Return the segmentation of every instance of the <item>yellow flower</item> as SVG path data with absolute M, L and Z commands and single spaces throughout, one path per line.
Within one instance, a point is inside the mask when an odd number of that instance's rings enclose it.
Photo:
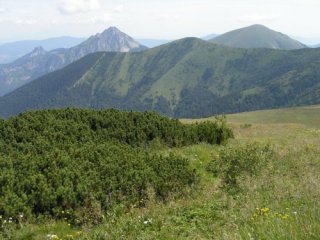
M 286 214 L 282 216 L 282 220 L 283 218 L 284 220 L 289 218 L 289 216 L 290 215 Z

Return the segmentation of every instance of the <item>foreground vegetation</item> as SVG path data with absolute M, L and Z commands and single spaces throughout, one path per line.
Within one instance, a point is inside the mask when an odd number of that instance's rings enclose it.
M 4 236 L 11 239 L 11 235 L 7 232 L 8 224 L 21 227 L 22 221 L 32 222 L 39 219 L 64 220 L 73 226 L 85 226 L 94 225 L 102 222 L 105 216 L 121 205 L 125 210 L 132 206 L 139 207 L 145 206 L 152 191 L 153 197 L 156 201 L 166 201 L 170 195 L 180 194 L 197 183 L 197 174 L 191 166 L 188 159 L 174 154 L 160 154 L 151 149 L 181 147 L 202 142 L 210 144 L 221 144 L 232 136 L 232 132 L 226 125 L 224 120 L 191 125 L 184 125 L 178 121 L 166 118 L 154 113 L 145 113 L 123 112 L 115 110 L 98 111 L 70 109 L 26 113 L 0 123 L 0 165 L 1 169 L 0 178 L 0 221 Z
M 149 153 L 155 153 L 165 159 L 174 156 L 178 159 L 188 159 L 189 167 L 196 175 L 195 184 L 186 188 L 179 194 L 168 194 L 165 201 L 159 201 L 156 192 L 149 188 L 147 192 L 148 199 L 141 205 L 132 204 L 128 207 L 123 204 L 118 204 L 107 212 L 99 224 L 85 224 L 81 226 L 75 225 L 66 217 L 59 220 L 41 218 L 35 219 L 34 223 L 21 219 L 18 224 L 8 225 L 2 230 L 3 238 L 9 236 L 14 239 L 195 239 L 317 239 L 320 234 L 320 204 L 318 200 L 320 196 L 320 125 L 311 128 L 301 125 L 279 121 L 271 124 L 257 123 L 250 123 L 251 118 L 249 114 L 247 119 L 249 123 L 233 123 L 232 127 L 236 138 L 221 146 L 204 143 L 175 147 L 164 147 L 149 149 Z

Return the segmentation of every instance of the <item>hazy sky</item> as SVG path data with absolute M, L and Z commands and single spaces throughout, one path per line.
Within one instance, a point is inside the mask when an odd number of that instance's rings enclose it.
M 66 35 L 86 37 L 102 31 L 110 26 L 116 26 L 133 37 L 140 38 L 151 38 L 174 39 L 189 36 L 203 36 L 213 33 L 222 33 L 234 29 L 258 23 L 263 24 L 271 28 L 299 38 L 305 38 L 305 41 L 320 43 L 320 0 L 0 0 L 0 42 L 11 40 L 32 39 L 40 39 L 50 37 Z

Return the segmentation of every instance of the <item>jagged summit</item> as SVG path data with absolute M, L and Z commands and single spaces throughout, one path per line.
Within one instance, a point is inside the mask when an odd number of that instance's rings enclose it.
M 100 33 L 99 33 L 91 37 L 80 45 L 74 48 L 77 51 L 82 51 L 89 48 L 90 49 L 95 48 L 96 50 L 95 52 L 101 51 L 118 52 L 124 52 L 139 51 L 147 49 L 145 46 L 143 46 L 134 40 L 133 38 L 119 30 L 119 29 L 115 27 L 111 27 Z
M 118 27 L 112 26 L 108 28 L 101 33 L 101 35 L 110 34 L 115 34 L 124 33 L 117 28 Z
M 47 53 L 47 51 L 41 46 L 37 46 L 39 47 L 34 48 L 34 50 L 29 54 L 26 56 L 35 57 L 41 55 L 43 55 Z

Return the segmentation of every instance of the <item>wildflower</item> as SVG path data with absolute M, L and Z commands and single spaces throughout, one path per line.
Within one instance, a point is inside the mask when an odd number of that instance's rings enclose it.
M 59 240 L 59 237 L 56 235 L 52 234 L 48 234 L 47 237 L 48 240 Z
M 282 216 L 282 219 L 286 220 L 287 218 L 288 220 L 289 216 L 290 215 L 286 214 Z
M 152 224 L 152 219 L 148 219 L 143 222 L 145 225 L 150 224 Z
M 297 212 L 295 211 L 292 213 L 295 215 L 297 215 Z

